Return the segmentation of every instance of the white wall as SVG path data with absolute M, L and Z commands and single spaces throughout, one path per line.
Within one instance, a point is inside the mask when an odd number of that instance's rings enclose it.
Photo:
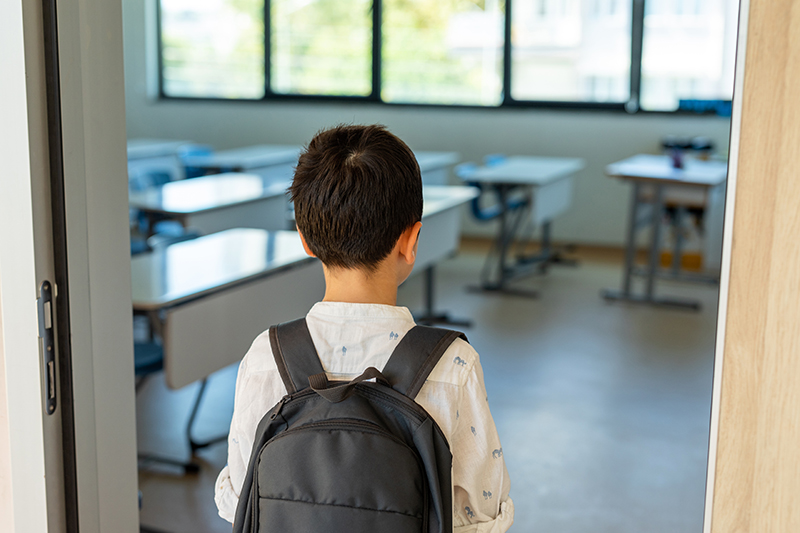
M 320 128 L 341 122 L 383 123 L 415 149 L 459 151 L 465 160 L 477 161 L 489 153 L 523 154 L 553 156 L 578 156 L 586 159 L 587 167 L 578 177 L 573 210 L 554 225 L 555 238 L 582 243 L 622 244 L 627 211 L 628 189 L 604 176 L 602 168 L 609 163 L 640 152 L 658 152 L 660 138 L 666 134 L 708 136 L 726 153 L 730 120 L 716 117 L 693 117 L 662 115 L 630 115 L 606 112 L 548 111 L 525 109 L 458 109 L 390 106 L 379 104 L 359 104 L 159 101 L 148 96 L 148 87 L 152 88 L 153 61 L 148 62 L 148 53 L 153 54 L 154 27 L 147 25 L 146 3 L 155 0 L 123 0 L 123 12 L 126 86 L 127 128 L 129 137 L 157 137 L 195 140 L 223 148 L 259 143 L 305 143 Z M 484 233 L 491 228 L 469 224 L 470 233 Z

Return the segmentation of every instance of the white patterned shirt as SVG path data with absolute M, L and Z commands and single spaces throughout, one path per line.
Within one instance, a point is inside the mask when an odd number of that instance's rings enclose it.
M 514 507 L 509 495 L 509 480 L 501 445 L 489 407 L 478 353 L 467 343 L 458 338 L 444 354 L 429 376 L 415 400 L 434 418 L 448 440 L 453 457 L 454 532 L 461 533 L 503 533 L 513 524 Z M 323 367 L 330 380 L 349 381 L 371 366 L 382 369 L 397 344 L 416 323 L 407 308 L 387 305 L 332 302 L 318 302 L 309 312 L 306 318 L 309 331 Z M 236 384 L 234 410 L 228 441 L 228 463 L 219 474 L 214 491 L 220 517 L 232 522 L 248 465 L 257 425 L 263 417 L 287 392 L 275 364 L 267 330 L 256 338 L 240 365 Z

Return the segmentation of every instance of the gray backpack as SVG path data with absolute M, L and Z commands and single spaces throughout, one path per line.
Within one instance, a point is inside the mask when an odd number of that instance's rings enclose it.
M 306 533 L 314 532 L 337 533 L 448 533 L 452 532 L 451 454 L 447 440 L 433 418 L 413 400 L 444 352 L 463 333 L 437 328 L 416 326 L 400 341 L 382 372 L 372 367 L 350 382 L 328 382 L 303 319 L 271 327 L 269 333 L 273 354 L 288 394 L 262 419 L 257 428 L 252 453 L 235 516 L 233 532 Z

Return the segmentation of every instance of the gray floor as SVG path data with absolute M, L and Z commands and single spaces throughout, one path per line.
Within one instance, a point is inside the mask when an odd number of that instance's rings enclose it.
M 476 281 L 483 256 L 466 252 L 439 267 L 439 306 L 474 320 L 476 325 L 465 332 L 482 357 L 490 403 L 504 447 L 516 509 L 515 531 L 577 533 L 700 533 L 702 525 L 717 293 L 713 287 L 660 283 L 659 290 L 665 294 L 691 296 L 704 302 L 700 313 L 605 303 L 598 295 L 600 289 L 619 285 L 620 267 L 616 255 L 586 254 L 579 268 L 555 268 L 546 276 L 522 280 L 517 285 L 541 290 L 541 298 L 534 300 L 511 296 L 467 293 L 463 287 Z M 143 499 L 141 524 L 160 530 L 175 532 L 230 532 L 230 526 L 217 517 L 212 495 L 215 476 L 226 460 L 224 443 L 200 452 L 201 474 L 186 477 L 167 470 L 143 469 L 139 477 Z M 144 384 L 138 396 L 139 448 L 185 458 L 183 428 L 196 387 L 169 392 L 158 374 Z M 230 418 L 235 367 L 215 374 L 197 426 L 200 437 L 224 430 Z M 400 303 L 417 310 L 421 306 L 421 277 L 415 277 L 400 290 Z

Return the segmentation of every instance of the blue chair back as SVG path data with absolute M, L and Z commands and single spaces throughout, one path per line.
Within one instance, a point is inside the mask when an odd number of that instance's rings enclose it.
M 206 174 L 206 170 L 202 168 L 189 166 L 187 163 L 188 158 L 196 156 L 205 156 L 213 154 L 213 149 L 210 145 L 198 144 L 186 144 L 179 150 L 178 155 L 183 164 L 186 178 L 188 179 L 202 176 Z
M 489 154 L 484 157 L 484 164 L 489 167 L 496 166 L 502 163 L 507 160 L 507 155 L 499 153 L 495 153 L 493 154 Z

